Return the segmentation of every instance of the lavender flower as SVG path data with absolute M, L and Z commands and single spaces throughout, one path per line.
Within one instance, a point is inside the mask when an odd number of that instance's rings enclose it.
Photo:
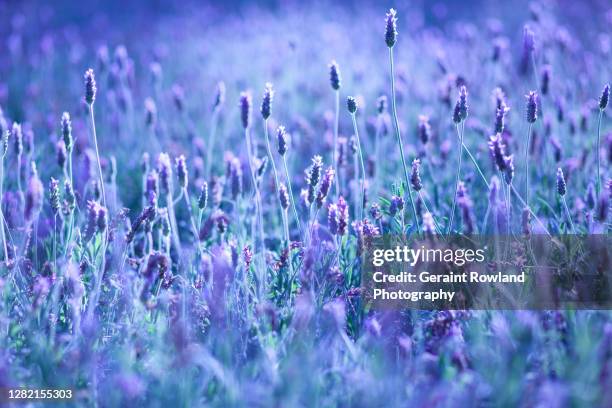
M 243 259 L 246 271 L 247 270 L 249 270 L 252 262 L 253 254 L 249 246 L 244 246 L 243 251 Z
M 341 76 L 340 72 L 339 67 L 335 60 L 332 60 L 332 61 L 329 66 L 330 74 L 330 81 L 332 89 L 336 91 L 340 90 L 341 84 Z
M 313 203 L 315 199 L 315 189 L 319 182 L 321 175 L 322 164 L 322 160 L 321 156 L 315 155 L 312 160 L 312 164 L 307 172 L 306 177 L 306 182 L 308 185 L 308 202 Z
M 240 161 L 237 157 L 233 157 L 229 163 L 229 177 L 231 189 L 232 197 L 235 200 L 242 192 L 243 182 L 243 178 L 242 165 Z
M 402 197 L 394 195 L 391 198 L 389 208 L 389 212 L 392 217 L 394 217 L 397 213 L 402 211 L 404 207 L 404 201 L 403 197 Z
M 338 230 L 337 235 L 342 236 L 346 234 L 349 221 L 349 212 L 348 205 L 344 198 L 340 196 L 337 201 L 338 219 Z
M 274 95 L 273 87 L 271 83 L 266 83 L 265 86 L 264 94 L 262 102 L 260 111 L 264 120 L 266 120 L 270 117 L 271 113 L 272 102 Z
M 52 209 L 54 215 L 58 215 L 60 211 L 61 207 L 60 202 L 60 196 L 59 183 L 57 179 L 51 178 L 49 185 L 49 202 Z
M 587 189 L 585 200 L 586 205 L 589 210 L 593 210 L 595 208 L 596 204 L 596 199 L 595 188 L 593 184 L 589 182 Z
M 70 180 L 65 180 L 64 185 L 64 198 L 65 196 L 64 205 L 64 213 L 67 215 L 74 211 L 76 204 L 76 197 L 73 189 Z
M 242 92 L 240 95 L 240 105 L 241 119 L 244 130 L 245 129 L 249 128 L 252 108 L 252 98 L 250 92 Z
M 495 124 L 495 133 L 500 134 L 503 132 L 505 125 L 505 117 L 510 109 L 503 101 L 502 102 L 501 106 L 497 109 L 496 113 Z
M 278 148 L 278 152 L 280 156 L 284 156 L 286 153 L 288 149 L 288 136 L 287 134 L 284 126 L 279 126 L 277 129 Z
M 334 169 L 330 166 L 326 171 L 324 175 L 316 198 L 316 202 L 317 208 L 321 208 L 326 199 L 332 184 L 333 184 L 335 173 Z
M 213 109 L 218 109 L 222 107 L 225 102 L 226 92 L 226 87 L 224 82 L 223 81 L 219 81 L 216 86 L 216 88 L 215 99 Z
M 411 184 L 413 187 L 415 191 L 419 192 L 422 188 L 422 184 L 420 174 L 420 166 L 421 164 L 419 159 L 414 159 L 412 163 L 412 169 L 410 178 Z
M 609 209 L 610 205 L 609 204 L 609 199 L 607 195 L 605 194 L 601 194 L 598 201 L 597 210 L 597 219 L 600 223 L 604 224 L 606 222 Z
M 158 174 L 156 170 L 151 170 L 147 175 L 145 183 L 145 191 L 144 193 L 147 198 L 152 194 L 157 194 L 158 192 L 159 179 Z
M 70 114 L 67 112 L 63 112 L 61 119 L 61 131 L 64 144 L 67 151 L 70 152 L 72 151 L 73 145 L 72 128 Z
M 557 190 L 558 194 L 562 197 L 566 195 L 567 191 L 566 181 L 565 180 L 563 172 L 561 168 L 558 168 L 557 171 L 556 180 Z
M 468 114 L 467 94 L 467 90 L 465 86 L 461 86 L 459 92 L 459 96 L 456 102 L 453 112 L 453 120 L 457 125 L 463 121 L 467 118 Z
M 99 209 L 99 204 L 95 201 L 92 200 L 87 202 L 87 223 L 84 231 L 83 238 L 85 242 L 90 241 L 93 237 L 96 231 L 98 223 Z
M 537 109 L 537 102 L 538 94 L 534 91 L 530 91 L 526 97 L 527 101 L 526 106 L 526 118 L 528 123 L 534 123 L 537 119 L 538 114 Z
M 431 127 L 429 123 L 429 119 L 428 117 L 424 115 L 420 115 L 418 119 L 419 119 L 418 128 L 418 134 L 421 140 L 421 141 L 424 145 L 427 144 L 427 143 L 431 136 Z
M 328 204 L 328 224 L 330 232 L 333 236 L 338 234 L 339 222 L 339 213 L 337 204 L 333 203 Z
M 44 188 L 42 183 L 39 178 L 34 166 L 33 171 L 30 177 L 26 193 L 25 202 L 24 217 L 28 223 L 32 221 L 39 213 L 42 208 L 44 192 Z
M 358 106 L 357 102 L 355 98 L 351 96 L 348 96 L 347 99 L 347 108 L 350 114 L 355 114 L 357 110 Z
M 89 68 L 85 73 L 84 77 L 85 81 L 85 99 L 86 103 L 90 106 L 94 103 L 97 91 L 95 78 L 93 69 Z
M 387 110 L 387 96 L 385 95 L 380 95 L 376 101 L 376 110 L 380 116 L 381 115 L 388 111 Z
M 98 206 L 97 223 L 97 230 L 100 234 L 104 233 L 108 225 L 108 211 L 105 207 L 101 206 Z
M 151 221 L 153 218 L 156 210 L 152 207 L 146 207 L 139 215 L 131 226 L 127 233 L 125 238 L 126 244 L 130 244 L 133 240 L 136 234 L 142 225 L 146 221 Z M 97 210 L 96 212 L 96 218 L 97 216 Z
M 498 170 L 502 172 L 506 170 L 506 165 L 505 146 L 502 141 L 501 134 L 497 134 L 490 137 L 488 144 L 491 156 Z
M 521 221 L 522 231 L 524 235 L 529 236 L 531 235 L 531 224 L 530 226 L 531 218 L 531 213 L 527 207 L 525 207 L 522 211 L 521 217 Z
M 529 66 L 530 60 L 535 50 L 535 37 L 534 33 L 528 25 L 525 25 L 523 31 L 523 52 L 521 62 L 521 70 L 523 74 L 527 72 Z
M 606 84 L 603 89 L 599 101 L 599 110 L 604 111 L 608 105 L 610 92 L 610 85 Z
M 370 208 L 370 215 L 373 219 L 377 221 L 381 219 L 382 218 L 382 214 L 381 209 L 378 203 L 373 203 Z
M 391 48 L 395 45 L 397 38 L 398 33 L 397 30 L 397 23 L 396 12 L 392 7 L 386 15 L 385 39 L 385 42 L 388 47 Z
M 204 181 L 201 187 L 199 196 L 198 201 L 198 206 L 199 210 L 203 210 L 206 208 L 208 200 L 208 184 Z
M 290 204 L 289 197 L 285 184 L 281 183 L 280 182 L 278 191 L 280 204 L 283 209 L 286 210 L 288 209 Z
M 184 155 L 180 155 L 179 157 L 175 159 L 176 166 L 177 172 L 177 176 L 181 189 L 186 189 L 188 184 L 188 172 L 186 163 L 186 159 Z

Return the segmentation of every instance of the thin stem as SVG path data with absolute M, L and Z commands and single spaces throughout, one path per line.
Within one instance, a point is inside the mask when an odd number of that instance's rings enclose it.
M 476 160 L 468 148 L 465 144 L 466 143 L 462 143 L 463 148 L 474 165 L 480 176 L 483 181 L 487 187 L 488 188 L 490 187 L 488 182 Z M 457 135 L 461 141 L 461 138 L 458 127 L 456 127 L 457 131 Z
M 283 154 L 282 158 L 288 190 L 291 202 L 292 209 L 300 232 L 301 239 L 303 239 L 303 232 L 296 206 L 292 190 L 292 185 L 285 156 Z
M 598 117 L 597 136 L 596 154 L 597 162 L 597 177 L 596 192 L 598 199 L 599 197 L 601 188 L 600 163 L 600 151 L 601 129 L 601 125 L 603 113 L 603 109 L 600 109 Z
M 261 250 L 261 255 L 258 259 L 260 273 L 259 277 L 260 281 L 260 287 L 264 284 L 265 266 L 264 258 L 265 256 L 265 243 L 264 238 L 261 199 L 258 185 L 255 174 L 255 170 L 253 160 L 253 153 L 249 129 L 248 126 L 245 130 L 245 137 L 247 148 L 247 153 L 249 161 L 249 166 L 251 173 L 252 181 L 255 194 L 256 216 L 256 222 L 260 240 Z
M 334 130 L 333 137 L 332 160 L 333 166 L 335 174 L 338 176 L 337 159 L 338 130 L 339 126 L 339 112 L 340 98 L 340 94 L 339 90 L 335 90 L 335 111 Z M 335 183 L 336 200 L 340 193 L 340 188 L 339 183 Z
M 531 141 L 532 125 L 530 122 L 528 130 L 527 141 L 525 151 L 525 167 L 526 171 L 525 186 L 525 190 L 526 194 L 525 199 L 528 205 L 529 203 L 530 192 L 529 183 L 529 153 Z
M 568 220 L 570 225 L 571 231 L 573 234 L 575 231 L 574 225 L 573 223 L 569 209 L 567 205 L 566 200 L 564 196 L 561 197 Z
M 279 202 L 279 207 L 281 210 L 281 219 L 283 210 L 280 202 L 279 189 L 279 179 L 277 170 L 273 156 L 269 139 L 268 130 L 268 122 L 267 118 L 264 122 L 264 133 L 266 144 L 267 151 L 269 158 L 270 164 L 271 162 L 274 177 L 275 185 L 275 190 L 277 198 Z M 284 218 L 282 222 L 285 222 Z
M 365 181 L 366 175 L 363 157 L 360 140 L 356 119 L 356 115 L 353 113 L 351 116 L 353 124 L 357 145 L 358 154 L 361 170 L 362 175 L 361 180 L 361 195 L 360 202 L 358 207 L 359 211 L 357 219 L 361 221 L 363 217 L 363 211 L 365 195 Z
M 284 228 L 284 232 L 287 248 L 288 263 L 289 265 L 290 276 L 293 276 L 293 267 L 291 253 L 291 243 L 289 234 L 288 223 L 288 213 L 286 209 L 283 209 L 282 212 Z
M 459 138 L 460 144 L 458 164 L 456 173 L 455 182 L 455 186 L 453 192 L 453 202 L 449 222 L 447 229 L 447 235 L 451 235 L 452 230 L 457 199 L 457 193 L 460 176 L 460 173 L 462 161 L 462 157 L 463 149 L 460 147 L 463 146 L 463 131 L 459 131 L 459 126 L 457 123 L 456 127 L 459 134 Z
M 104 207 L 107 207 L 106 200 L 105 192 L 103 175 L 101 167 L 99 151 L 97 139 L 97 134 L 96 130 L 94 112 L 93 107 L 93 103 L 89 105 L 89 109 L 91 122 L 93 139 L 94 143 L 95 150 L 98 169 L 100 182 L 100 186 L 102 195 L 102 199 Z
M 408 171 L 404 155 L 403 147 L 397 114 L 396 103 L 396 96 L 394 74 L 393 48 L 389 48 L 390 71 L 391 77 L 391 88 L 392 98 L 391 96 L 392 113 L 397 141 L 399 146 L 405 181 L 407 186 L 409 199 L 417 228 L 417 231 L 421 231 L 420 224 L 417 216 L 416 207 L 412 197 L 412 190 L 408 175 Z

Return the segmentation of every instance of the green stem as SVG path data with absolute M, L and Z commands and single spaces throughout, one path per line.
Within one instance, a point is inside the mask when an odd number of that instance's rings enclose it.
M 525 190 L 526 194 L 525 199 L 527 203 L 528 206 L 529 202 L 530 194 L 529 181 L 529 153 L 531 141 L 532 125 L 530 122 L 528 130 L 527 141 L 525 151 L 525 167 L 526 171 L 525 186 Z
M 303 232 L 296 206 L 292 190 L 292 185 L 285 156 L 283 154 L 282 159 L 285 172 L 285 176 L 287 181 L 287 185 L 290 198 L 293 212 L 300 232 L 301 239 L 303 239 Z
M 564 196 L 561 197 L 568 220 L 570 225 L 571 231 L 573 234 L 575 231 L 574 225 L 573 223 L 569 209 L 567 205 L 566 200 Z
M 480 176 L 483 181 L 487 187 L 488 188 L 490 187 L 488 182 L 476 160 L 468 148 L 465 144 L 466 143 L 462 143 L 463 148 L 474 165 Z M 457 128 L 457 134 L 460 139 L 462 139 L 461 138 L 458 127 Z
M 358 154 L 361 170 L 362 175 L 361 180 L 361 195 L 360 202 L 358 207 L 359 211 L 357 219 L 360 221 L 363 219 L 363 210 L 365 195 L 365 183 L 366 175 L 364 163 L 361 146 L 357 123 L 356 120 L 356 115 L 353 113 L 351 116 L 355 134 L 357 145 Z
M 258 256 L 259 270 L 259 283 L 260 289 L 263 288 L 265 276 L 265 239 L 263 229 L 263 220 L 262 213 L 261 198 L 258 185 L 255 174 L 256 169 L 254 168 L 253 157 L 253 152 L 250 135 L 248 126 L 245 130 L 245 137 L 247 148 L 247 153 L 249 161 L 249 166 L 251 173 L 252 181 L 255 194 L 256 216 L 255 225 L 256 223 L 259 236 L 261 248 L 261 253 L 259 258 Z M 261 295 L 260 291 L 259 295 Z
M 97 134 L 96 130 L 94 112 L 93 107 L 93 103 L 89 105 L 89 109 L 92 129 L 92 133 L 94 144 L 96 156 L 97 165 L 99 174 L 100 186 L 102 195 L 102 199 L 104 207 L 107 207 L 106 200 L 105 192 L 103 175 L 101 167 L 99 151 L 97 139 Z
M 417 231 L 421 231 L 419 221 L 417 216 L 416 209 L 412 196 L 412 190 L 408 174 L 407 166 L 405 160 L 403 148 L 397 113 L 396 102 L 396 97 L 394 73 L 393 48 L 389 48 L 389 52 L 391 84 L 391 88 L 392 98 L 391 96 L 392 113 L 397 141 L 399 146 L 405 181 L 408 191 L 409 200 L 411 204 L 413 214 L 417 228 Z
M 460 177 L 460 173 L 462 162 L 462 155 L 463 149 L 460 147 L 463 146 L 463 131 L 459 131 L 459 126 L 457 123 L 456 127 L 459 134 L 459 138 L 460 144 L 458 164 L 456 173 L 455 182 L 455 186 L 453 192 L 453 202 L 450 217 L 449 223 L 447 229 L 447 235 L 449 235 L 452 231 L 455 211 L 456 207 L 457 195 L 458 186 Z
M 596 156 L 597 160 L 597 180 L 596 189 L 597 197 L 599 198 L 601 188 L 600 163 L 600 151 L 601 129 L 601 125 L 603 113 L 603 109 L 600 109 L 598 117 L 597 136 Z
M 339 90 L 336 90 L 335 95 L 335 113 L 334 128 L 333 139 L 332 156 L 332 160 L 334 171 L 337 177 L 339 176 L 338 172 L 337 163 L 337 151 L 338 137 L 339 119 L 339 115 L 340 95 Z M 335 183 L 336 200 L 340 193 L 340 188 L 339 183 Z

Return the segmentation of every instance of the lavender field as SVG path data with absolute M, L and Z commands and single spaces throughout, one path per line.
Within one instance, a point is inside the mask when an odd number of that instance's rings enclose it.
M 531 236 L 606 235 L 611 233 L 612 135 L 609 100 L 612 60 L 612 5 L 606 1 L 464 2 L 420 1 L 397 4 L 314 2 L 229 3 L 100 1 L 84 5 L 64 0 L 56 2 L 0 2 L 0 389 L 71 389 L 74 397 L 55 406 L 405 407 L 612 407 L 612 313 L 607 310 L 440 310 L 377 311 L 364 302 L 362 282 L 363 250 L 376 236 L 504 236 L 525 241 Z M 530 252 L 505 253 L 501 263 L 529 262 Z

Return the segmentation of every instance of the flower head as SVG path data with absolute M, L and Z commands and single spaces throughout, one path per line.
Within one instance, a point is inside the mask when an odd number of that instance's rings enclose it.
M 534 91 L 530 91 L 526 97 L 527 101 L 526 106 L 526 118 L 528 123 L 534 123 L 537 119 L 538 112 L 537 109 L 537 102 L 538 94 Z
M 562 197 L 566 195 L 567 191 L 567 187 L 565 179 L 564 174 L 561 168 L 558 168 L 557 171 L 556 180 L 557 190 L 558 194 Z
M 323 177 L 316 199 L 317 208 L 321 208 L 326 199 L 329 192 L 334 179 L 335 173 L 333 167 L 329 166 Z
M 85 73 L 84 77 L 85 81 L 85 100 L 87 104 L 91 106 L 94 103 L 97 91 L 95 78 L 93 69 L 89 68 Z
M 279 199 L 281 206 L 286 211 L 289 207 L 290 202 L 288 192 L 286 187 L 285 184 L 281 183 L 280 182 L 278 190 L 279 198 Z
M 273 87 L 271 83 L 266 83 L 265 85 L 264 94 L 260 110 L 262 115 L 263 119 L 266 120 L 270 117 L 271 113 L 272 104 L 274 93 Z
M 250 120 L 252 108 L 252 98 L 250 92 L 242 92 L 240 95 L 240 103 L 241 121 L 244 129 L 248 128 L 250 124 Z
M 453 112 L 453 120 L 456 124 L 460 123 L 466 119 L 468 115 L 467 92 L 467 88 L 462 84 L 459 91 L 459 96 L 456 102 Z
M 610 85 L 606 84 L 603 89 L 599 101 L 599 108 L 601 111 L 605 110 L 609 102 L 610 89 Z
M 175 159 L 176 166 L 177 170 L 177 175 L 179 183 L 179 186 L 183 189 L 187 188 L 188 180 L 188 172 L 186 163 L 186 159 L 184 155 L 180 155 L 179 157 Z
M 358 106 L 357 102 L 355 98 L 351 96 L 348 96 L 347 99 L 347 108 L 349 112 L 350 113 L 354 115 L 356 113 Z
M 287 134 L 284 126 L 279 126 L 277 129 L 278 148 L 278 152 L 280 156 L 284 156 L 286 154 L 288 147 L 288 136 Z
M 414 159 L 412 163 L 412 169 L 410 179 L 410 181 L 413 187 L 417 192 L 421 190 L 422 188 L 422 184 L 420 174 L 420 166 L 421 164 L 419 159 Z
M 397 30 L 397 22 L 396 11 L 392 7 L 386 15 L 385 37 L 385 41 L 388 47 L 391 48 L 395 45 L 397 38 L 398 33 Z
M 73 143 L 72 130 L 70 114 L 67 112 L 63 112 L 61 119 L 61 131 L 63 140 L 67 151 L 71 151 L 73 147 Z
M 419 116 L 418 133 L 418 134 L 421 140 L 421 141 L 424 145 L 427 144 L 427 143 L 431 136 L 431 127 L 429 123 L 429 119 L 427 116 L 421 115 Z
M 329 66 L 330 74 L 330 81 L 332 89 L 336 90 L 336 91 L 340 89 L 341 85 L 341 76 L 340 72 L 339 67 L 335 60 L 332 60 L 332 61 Z

